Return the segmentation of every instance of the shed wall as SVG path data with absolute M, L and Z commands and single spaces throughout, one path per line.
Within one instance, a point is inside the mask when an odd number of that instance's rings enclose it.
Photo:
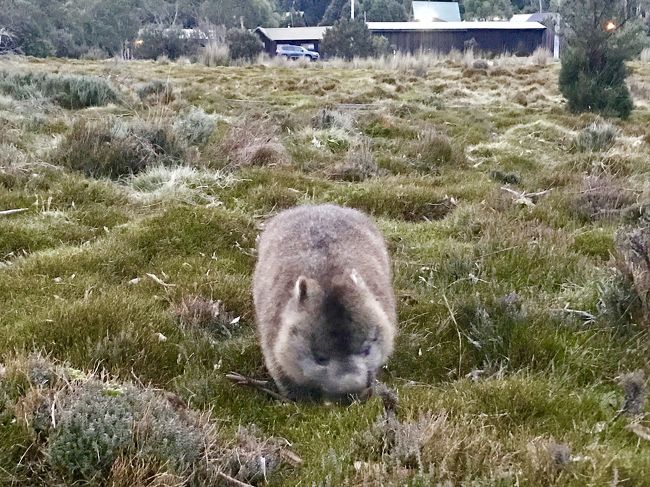
M 492 52 L 496 54 L 504 52 L 515 52 L 523 54 L 531 54 L 537 47 L 545 45 L 544 30 L 488 30 L 474 29 L 470 31 L 390 31 L 373 30 L 372 34 L 385 36 L 394 47 L 399 51 L 414 53 L 421 51 L 430 51 L 442 53 L 447 53 L 453 49 L 463 50 L 465 42 L 474 38 L 477 42 L 477 46 L 479 50 Z

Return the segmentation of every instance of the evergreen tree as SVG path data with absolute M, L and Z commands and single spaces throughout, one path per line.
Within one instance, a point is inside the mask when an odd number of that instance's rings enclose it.
M 625 118 L 629 115 L 633 107 L 631 96 L 625 82 L 628 72 L 625 61 L 637 56 L 643 48 L 644 42 L 643 28 L 639 22 L 634 20 L 630 14 L 625 0 L 563 0 L 560 11 L 565 26 L 567 45 L 563 55 L 559 83 L 561 92 L 568 101 L 568 108 L 573 112 L 593 111 L 604 115 Z
M 464 0 L 465 16 L 465 20 L 491 20 L 496 18 L 505 19 L 511 19 L 513 12 L 510 0 Z
M 366 16 L 367 21 L 378 22 L 389 22 L 408 21 L 408 16 L 405 8 L 402 4 L 395 0 L 366 0 L 363 5 L 364 12 Z
M 356 57 L 368 57 L 375 55 L 375 43 L 373 43 L 373 37 L 364 21 L 358 18 L 354 20 L 347 18 L 342 18 L 326 31 L 321 43 L 321 50 L 327 57 L 339 57 L 350 60 Z

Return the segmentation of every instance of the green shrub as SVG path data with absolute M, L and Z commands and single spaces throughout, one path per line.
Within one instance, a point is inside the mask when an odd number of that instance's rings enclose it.
M 624 63 L 638 56 L 644 46 L 644 37 L 643 26 L 634 21 L 633 9 L 622 9 L 619 0 L 593 0 L 585 4 L 582 0 L 567 0 L 561 3 L 560 13 L 567 27 L 567 46 L 563 54 L 559 82 L 560 91 L 568 101 L 568 109 L 573 112 L 596 112 L 608 116 L 627 118 L 633 109 L 633 105 L 630 93 L 625 81 L 629 73 Z
M 27 99 L 40 96 L 50 99 L 64 108 L 77 109 L 94 106 L 102 106 L 119 101 L 119 95 L 113 86 L 106 80 L 92 76 L 56 75 L 45 73 L 12 73 L 5 71 L 0 71 L 0 93 L 11 96 L 17 99 Z
M 182 31 L 179 29 L 163 30 L 156 26 L 148 26 L 142 30 L 134 51 L 134 57 L 141 59 L 156 59 L 162 56 L 165 56 L 173 60 L 177 59 L 181 56 L 190 56 L 195 54 L 198 50 L 198 43 L 193 39 L 186 39 L 181 35 Z
M 373 42 L 373 37 L 363 19 L 359 19 L 351 20 L 344 17 L 338 21 L 330 28 L 324 34 L 321 44 L 321 52 L 328 57 L 338 57 L 350 60 L 356 57 L 369 57 L 375 55 L 375 42 Z
M 237 29 L 231 29 L 226 35 L 226 40 L 229 50 L 231 59 L 237 60 L 242 59 L 252 61 L 257 55 L 261 53 L 263 49 L 263 45 L 256 35 L 247 30 Z
M 623 59 L 612 59 L 609 66 L 595 67 L 590 66 L 583 53 L 567 48 L 563 57 L 560 75 L 560 90 L 567 100 L 569 110 L 573 112 L 581 112 L 588 111 L 600 113 L 606 116 L 618 116 L 622 118 L 627 118 L 633 109 L 633 103 L 625 79 L 628 75 Z

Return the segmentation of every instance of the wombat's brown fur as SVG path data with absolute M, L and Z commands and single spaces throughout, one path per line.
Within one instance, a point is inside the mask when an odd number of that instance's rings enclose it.
M 285 211 L 269 220 L 258 244 L 258 258 L 253 281 L 253 291 L 258 330 L 267 368 L 282 392 L 293 398 L 343 398 L 365 392 L 373 381 L 378 370 L 392 353 L 396 327 L 396 315 L 391 266 L 384 239 L 370 219 L 358 211 L 331 205 L 299 207 Z

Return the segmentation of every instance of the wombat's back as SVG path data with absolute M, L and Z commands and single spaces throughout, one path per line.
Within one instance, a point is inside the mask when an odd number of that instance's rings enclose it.
M 303 275 L 318 281 L 326 287 L 336 275 L 356 269 L 379 299 L 386 302 L 389 308 L 394 309 L 394 299 L 392 291 L 392 272 L 389 257 L 383 237 L 369 218 L 359 211 L 334 205 L 299 206 L 280 213 L 268 221 L 258 243 L 258 260 L 253 279 L 253 294 L 256 307 L 261 307 L 261 311 L 266 311 L 285 302 L 293 284 L 299 276 Z

